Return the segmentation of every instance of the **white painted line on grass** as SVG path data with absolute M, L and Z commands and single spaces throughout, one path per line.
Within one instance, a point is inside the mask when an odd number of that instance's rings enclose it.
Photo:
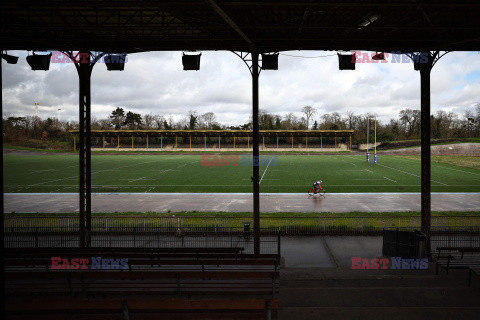
M 386 179 L 395 183 L 396 183 L 398 182 L 394 180 L 386 177 L 384 175 L 384 179 Z
M 271 162 L 273 158 L 274 157 L 271 157 L 269 162 L 259 182 L 260 185 L 262 181 L 264 176 L 265 176 L 266 173 Z

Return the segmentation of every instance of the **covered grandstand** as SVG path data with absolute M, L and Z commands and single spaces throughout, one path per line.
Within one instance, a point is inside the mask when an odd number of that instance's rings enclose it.
M 248 150 L 252 148 L 252 130 L 92 130 L 92 150 L 143 151 L 236 151 Z M 352 144 L 351 139 L 354 130 L 259 130 L 259 137 L 260 150 L 267 151 L 351 151 Z M 75 149 L 79 130 L 69 130 L 73 135 Z

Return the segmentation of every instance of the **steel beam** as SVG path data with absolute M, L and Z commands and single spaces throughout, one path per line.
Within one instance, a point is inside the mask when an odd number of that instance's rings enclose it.
M 252 67 L 251 71 L 252 77 L 252 112 L 253 134 L 253 161 L 252 165 L 253 171 L 253 175 L 252 179 L 253 183 L 253 208 L 254 230 L 254 254 L 260 254 L 260 209 L 259 166 L 259 93 L 259 83 L 258 52 L 254 49 L 251 54 L 252 56 Z
M 431 252 L 430 243 L 431 211 L 431 170 L 430 135 L 430 76 L 433 63 L 433 57 L 429 52 L 428 61 L 420 70 L 421 90 L 421 229 L 426 235 L 427 237 L 426 250 L 429 257 Z
M 77 65 L 77 69 L 79 77 L 79 167 L 79 199 L 80 201 L 79 216 L 80 247 L 86 247 L 90 246 L 91 219 L 91 120 L 91 75 L 92 67 L 90 61 L 90 52 L 79 52 L 80 60 Z

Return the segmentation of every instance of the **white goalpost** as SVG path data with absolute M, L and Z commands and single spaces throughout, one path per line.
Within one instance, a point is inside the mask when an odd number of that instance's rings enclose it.
M 377 147 L 376 133 L 377 125 L 376 121 L 376 117 L 375 115 L 374 122 L 375 122 L 374 127 L 374 164 L 378 163 L 377 162 L 377 158 L 376 145 Z M 366 156 L 366 160 L 368 163 L 370 159 L 369 146 L 369 126 L 370 118 L 367 118 L 367 145 Z

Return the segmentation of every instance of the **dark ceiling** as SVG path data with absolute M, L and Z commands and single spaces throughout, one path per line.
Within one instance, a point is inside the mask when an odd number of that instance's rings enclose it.
M 175 1 L 159 0 L 121 0 L 117 1 L 89 0 L 2 0 L 0 4 L 2 49 L 92 50 L 108 52 L 126 52 L 184 50 L 217 50 L 250 51 L 254 45 L 260 53 L 291 50 L 346 50 L 399 51 L 405 52 L 435 50 L 457 51 L 462 50 L 480 50 L 480 0 L 394 0 L 372 1 L 366 0 L 258 1 L 184 0 Z M 372 22 L 366 25 L 369 18 Z

